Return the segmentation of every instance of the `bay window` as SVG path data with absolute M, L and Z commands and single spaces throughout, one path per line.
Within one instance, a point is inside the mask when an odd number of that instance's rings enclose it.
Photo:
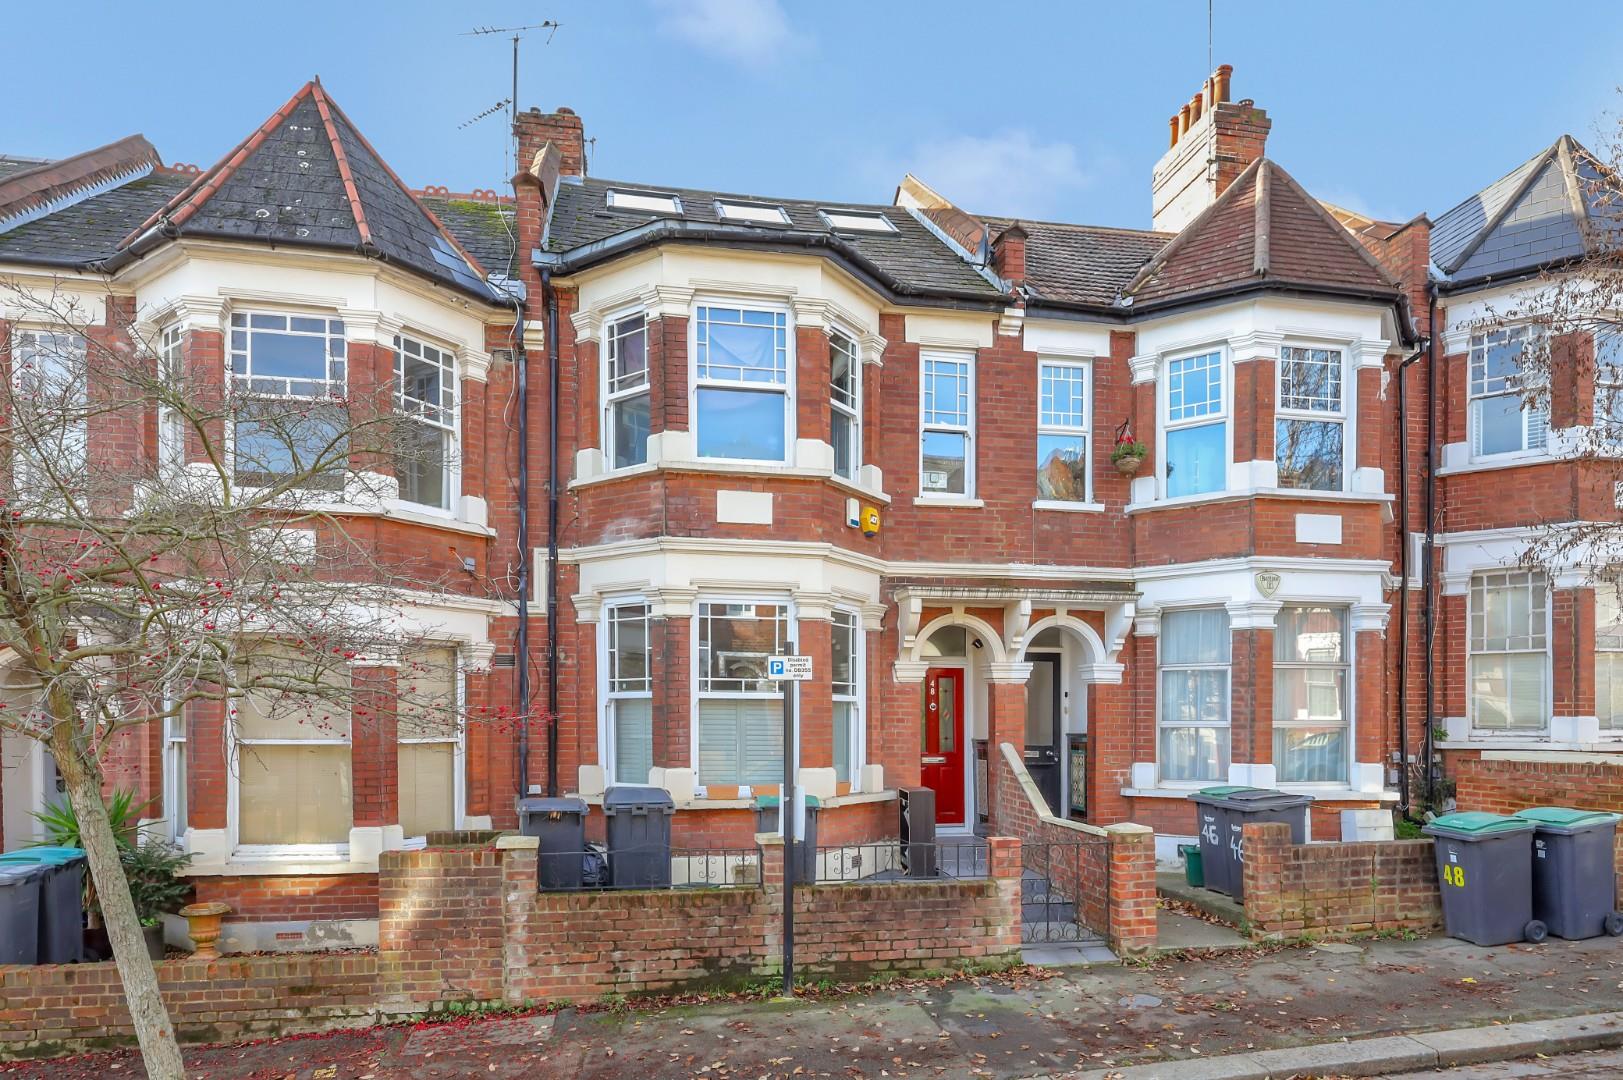
M 862 713 L 864 681 L 865 639 L 859 613 L 845 609 L 835 609 L 832 615 L 832 638 L 833 762 L 837 781 L 851 782 L 861 761 Z
M 936 352 L 921 353 L 921 493 L 927 495 L 971 497 L 973 491 L 973 370 L 971 358 L 963 354 Z
M 696 754 L 699 785 L 742 785 L 781 784 L 784 776 L 783 701 L 780 685 L 767 678 L 767 658 L 786 653 L 790 637 L 789 608 L 785 603 L 752 601 L 704 601 L 697 605 L 695 662 L 697 679 Z
M 697 454 L 702 458 L 782 462 L 789 461 L 792 379 L 786 313 L 702 305 L 695 309 L 695 412 Z
M 604 449 L 609 469 L 622 469 L 646 463 L 648 438 L 650 431 L 650 405 L 651 397 L 648 365 L 646 316 L 639 313 L 610 322 L 604 335 Z
M 332 684 L 333 695 L 254 687 L 235 701 L 235 737 L 238 792 L 238 843 L 245 846 L 315 845 L 325 847 L 347 844 L 352 821 L 351 727 L 348 702 L 348 671 L 326 673 L 323 682 Z M 265 681 L 273 671 L 287 671 L 289 682 L 307 678 L 308 659 L 273 650 L 249 661 L 256 681 Z
M 291 480 L 292 486 L 342 491 L 347 454 L 347 417 L 342 399 L 347 389 L 344 330 L 341 320 L 320 317 L 238 312 L 231 314 L 229 350 L 232 389 L 236 398 L 232 453 L 235 480 L 243 485 L 266 486 Z
M 1471 727 L 1480 731 L 1522 733 L 1545 730 L 1549 713 L 1548 584 L 1543 572 L 1525 571 L 1478 572 L 1471 579 L 1469 602 L 1469 702 Z
M 404 430 L 396 458 L 400 500 L 442 510 L 451 510 L 456 478 L 457 387 L 458 381 L 455 357 L 449 352 L 403 336 L 395 336 L 396 409 L 404 420 Z
M 187 720 L 183 714 L 165 717 L 163 721 L 163 769 L 164 775 L 163 798 L 170 840 L 178 842 L 184 837 L 189 821 L 187 781 Z M 166 700 L 165 704 L 168 708 L 172 704 Z
M 1596 712 L 1601 730 L 1623 734 L 1623 605 L 1620 601 L 1619 584 L 1613 581 L 1605 581 L 1596 585 L 1594 592 L 1596 612 L 1595 619 L 1595 660 Z
M 1039 363 L 1039 406 L 1037 444 L 1037 498 L 1044 500 L 1084 503 L 1089 500 L 1090 452 L 1088 396 L 1089 368 L 1084 362 L 1044 361 Z
M 650 608 L 643 603 L 619 603 L 606 608 L 604 613 L 606 674 L 605 732 L 607 744 L 604 761 L 612 783 L 646 784 L 653 757 L 652 705 L 650 654 Z
M 1469 391 L 1473 452 L 1477 457 L 1540 450 L 1546 447 L 1549 421 L 1547 400 L 1534 404 L 1523 399 L 1523 391 L 1530 385 L 1520 362 L 1530 332 L 1527 327 L 1518 326 L 1471 335 L 1469 352 Z
M 183 415 L 169 400 L 160 402 L 157 412 L 158 426 L 158 462 L 160 476 L 170 478 L 185 470 L 185 439 L 187 424 Z M 182 394 L 185 383 L 182 351 L 184 332 L 182 325 L 177 323 L 164 328 L 159 337 L 159 375 L 167 394 Z
M 861 363 L 856 341 L 844 333 L 834 330 L 829 333 L 830 364 L 831 440 L 834 452 L 834 471 L 836 475 L 855 482 L 861 462 Z
M 37 492 L 60 491 L 82 477 L 87 466 L 88 404 L 87 346 L 83 337 L 73 333 L 23 330 L 14 333 L 11 370 L 16 415 L 11 426 L 15 484 L 22 490 Z
M 1167 364 L 1165 430 L 1165 490 L 1168 497 L 1224 491 L 1227 483 L 1227 418 L 1222 355 L 1216 351 L 1173 360 Z
M 458 827 L 458 761 L 460 745 L 460 678 L 456 649 L 449 647 L 426 647 L 404 654 L 397 676 L 397 759 L 399 823 L 406 837 L 421 837 L 432 831 L 448 831 Z
M 1229 617 L 1225 609 L 1215 608 L 1169 611 L 1162 615 L 1159 642 L 1159 738 L 1160 776 L 1163 781 L 1190 782 L 1226 779 L 1230 757 L 1230 703 L 1231 653 Z
M 1348 779 L 1349 756 L 1347 610 L 1320 606 L 1287 606 L 1278 613 L 1274 635 L 1273 759 L 1280 782 L 1311 783 L 1345 783 Z
M 1343 354 L 1339 349 L 1284 347 L 1278 365 L 1278 390 L 1275 427 L 1275 449 L 1279 487 L 1337 491 L 1344 489 L 1344 455 L 1346 412 L 1344 397 Z

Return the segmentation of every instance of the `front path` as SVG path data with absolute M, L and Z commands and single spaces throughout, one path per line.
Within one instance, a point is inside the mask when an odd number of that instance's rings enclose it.
M 740 1002 L 622 1011 L 566 1010 L 556 1015 L 489 1019 L 418 1028 L 404 1026 L 189 1052 L 194 1077 L 296 1077 L 300 1080 L 456 1077 L 660 1078 L 855 1077 L 1008 1077 L 1212 1055 L 1387 1034 L 1623 1009 L 1623 950 L 1615 939 L 1484 949 L 1447 938 L 1284 949 L 1122 968 L 1094 968 L 908 986 L 793 1003 Z M 138 1059 L 121 1053 L 14 1067 L 13 1075 L 51 1080 L 141 1076 Z

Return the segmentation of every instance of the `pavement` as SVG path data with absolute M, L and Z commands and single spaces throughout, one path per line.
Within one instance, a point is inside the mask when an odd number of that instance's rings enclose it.
M 1601 1050 L 1533 1058 L 1522 1058 L 1514 1061 L 1478 1064 L 1438 1070 L 1392 1074 L 1402 1080 L 1526 1080 L 1530 1078 L 1569 1077 L 1612 1080 L 1623 1075 L 1623 1050 Z
M 827 992 L 792 1002 L 732 999 L 709 1002 L 668 1002 L 634 1008 L 599 1006 L 542 1014 L 395 1026 L 187 1051 L 190 1076 L 311 1080 L 426 1080 L 439 1077 L 678 1078 L 887 1078 L 1080 1076 L 1095 1080 L 1237 1080 L 1252 1077 L 1379 1075 L 1441 1068 L 1462 1060 L 1505 1060 L 1623 1045 L 1623 952 L 1615 939 L 1492 948 L 1438 938 L 1310 947 L 1272 947 L 1115 967 L 1024 969 L 996 977 L 904 983 L 870 992 Z M 8 1076 L 57 1080 L 143 1076 L 137 1056 L 122 1052 L 11 1066 Z

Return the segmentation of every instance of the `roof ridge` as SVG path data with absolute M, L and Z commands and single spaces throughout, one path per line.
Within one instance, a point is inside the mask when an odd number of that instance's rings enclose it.
M 987 222 L 995 220 L 1012 222 L 1017 220 L 1028 226 L 1032 225 L 1050 227 L 1152 237 L 1162 237 L 1170 239 L 1178 233 L 1151 229 L 1141 229 L 1125 226 L 1118 226 L 1048 220 L 997 214 L 991 215 L 973 214 L 980 220 Z
M 1269 167 L 1283 178 L 1285 184 L 1305 201 L 1331 230 L 1358 254 L 1379 276 L 1384 283 L 1394 288 L 1401 288 L 1400 284 L 1377 258 L 1361 243 L 1317 200 L 1285 169 L 1270 160 Z
M 1551 161 L 1558 153 L 1564 135 L 1517 168 L 1528 170 L 1491 218 L 1487 219 L 1449 263 L 1441 267 L 1445 274 L 1452 275 L 1477 251 L 1488 236 L 1507 218 Z M 1519 170 L 1512 170 L 1504 176 L 1474 193 L 1460 204 L 1479 197 L 1484 192 L 1514 175 Z
M 322 121 L 355 222 L 363 249 L 376 249 L 364 206 L 360 197 L 348 159 L 334 121 L 328 99 L 317 78 L 312 87 L 311 95 Z
M 98 191 L 150 172 L 162 163 L 158 152 L 143 135 L 136 133 L 62 159 L 43 160 L 0 179 L 0 221 L 14 221 L 49 207 L 60 208 Z

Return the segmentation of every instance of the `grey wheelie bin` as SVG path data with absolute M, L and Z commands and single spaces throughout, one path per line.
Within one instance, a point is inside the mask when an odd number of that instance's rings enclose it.
M 1540 807 L 1522 811 L 1513 816 L 1534 823 L 1532 874 L 1533 917 L 1546 924 L 1551 935 L 1574 940 L 1603 935 L 1623 936 L 1623 913 L 1618 912 L 1614 846 L 1618 814 L 1556 807 Z
M 1274 790 L 1239 786 L 1221 786 L 1204 789 L 1189 797 L 1198 805 L 1201 854 L 1207 889 L 1228 893 L 1238 903 L 1244 896 L 1243 869 L 1244 863 L 1243 826 L 1248 823 L 1282 822 L 1290 826 L 1292 843 L 1305 843 L 1307 838 L 1307 813 L 1313 797 Z M 1213 871 L 1214 861 L 1220 864 L 1215 881 Z
M 1461 812 L 1443 815 L 1424 827 L 1422 831 L 1434 839 L 1446 933 L 1482 946 L 1496 946 L 1520 941 L 1541 942 L 1547 935 L 1547 927 L 1533 915 L 1532 854 L 1534 822 L 1485 812 Z
M 42 886 L 47 874 L 46 868 L 38 864 L 0 865 L 0 965 L 9 964 L 33 965 L 39 961 L 40 930 L 39 926 Z
M 608 857 L 608 883 L 611 888 L 644 888 L 667 887 L 671 885 L 671 819 L 676 809 L 670 793 L 663 788 L 639 785 L 615 785 L 606 792 L 603 805 L 606 822 Z
M 577 797 L 550 798 L 527 797 L 519 800 L 518 810 L 521 835 L 538 837 L 537 864 L 538 888 L 543 891 L 578 890 L 583 887 L 585 865 L 589 857 L 585 833 L 586 803 Z
M 806 795 L 805 802 L 804 835 L 797 835 L 795 842 L 795 879 L 797 883 L 814 883 L 817 879 L 817 822 L 819 802 L 816 796 Z M 781 801 L 778 795 L 765 795 L 756 797 L 755 806 L 758 833 L 777 833 L 781 831 L 779 807 Z
M 79 963 L 83 958 L 84 924 L 84 879 L 87 863 L 86 853 L 81 848 L 43 846 L 24 849 L 0 855 L 0 865 L 35 865 L 43 870 L 40 887 L 38 963 Z

